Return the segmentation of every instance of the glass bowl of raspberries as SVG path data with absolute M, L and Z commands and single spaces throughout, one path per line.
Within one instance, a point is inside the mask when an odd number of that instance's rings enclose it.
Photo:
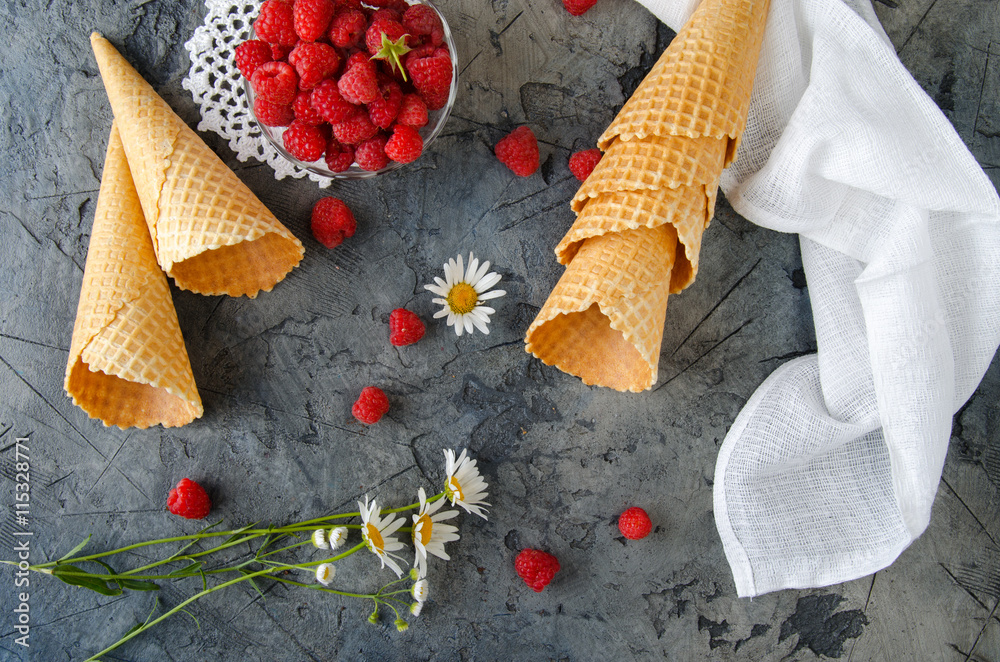
M 393 170 L 417 159 L 441 132 L 455 101 L 458 71 L 454 42 L 447 21 L 432 3 L 426 0 L 264 0 L 252 27 L 250 38 L 237 46 L 234 55 L 252 116 L 261 132 L 279 154 L 306 171 L 330 178 L 364 178 Z

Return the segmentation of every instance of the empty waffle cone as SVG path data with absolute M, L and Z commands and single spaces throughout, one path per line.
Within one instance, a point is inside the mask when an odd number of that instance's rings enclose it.
M 113 123 L 110 135 L 63 387 L 76 405 L 108 426 L 145 428 L 159 423 L 167 427 L 184 425 L 201 416 L 203 411 L 166 278 L 158 265 L 119 135 Z
M 93 32 L 91 42 L 113 110 L 159 264 L 181 288 L 207 295 L 222 294 L 256 296 L 260 290 L 269 291 L 299 263 L 305 251 L 300 241 L 288 231 L 226 165 L 102 36 Z

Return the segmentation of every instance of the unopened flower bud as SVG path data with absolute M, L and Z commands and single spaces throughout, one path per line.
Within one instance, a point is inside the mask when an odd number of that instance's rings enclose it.
M 410 604 L 409 610 L 411 614 L 416 617 L 419 616 L 422 610 L 423 603 L 415 602 Z
M 405 632 L 408 628 L 408 623 L 404 620 L 398 617 L 395 621 L 395 625 L 398 632 Z
M 347 539 L 348 533 L 348 529 L 345 527 L 335 527 L 330 530 L 328 538 L 330 549 L 337 549 L 344 545 Z
M 315 547 L 322 550 L 330 549 L 330 545 L 327 539 L 326 532 L 322 529 L 316 529 L 312 535 L 312 542 Z

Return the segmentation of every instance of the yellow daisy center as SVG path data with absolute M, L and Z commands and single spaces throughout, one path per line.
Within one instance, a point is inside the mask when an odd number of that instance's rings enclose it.
M 450 493 L 448 496 L 454 501 L 460 501 L 464 502 L 464 494 L 461 485 L 454 476 L 450 478 L 447 486 Z
M 369 543 L 374 550 L 380 553 L 384 551 L 384 542 L 379 530 L 375 526 L 370 523 L 366 524 L 366 536 Z
M 424 514 L 419 517 L 417 524 L 414 526 L 413 531 L 414 541 L 419 535 L 419 541 L 421 545 L 426 546 L 430 541 L 432 537 L 432 533 L 433 523 L 431 519 L 427 514 Z
M 468 282 L 459 282 L 454 285 L 449 292 L 446 300 L 447 304 L 453 313 L 457 315 L 466 314 L 472 312 L 475 308 L 478 302 L 478 295 L 473 287 Z

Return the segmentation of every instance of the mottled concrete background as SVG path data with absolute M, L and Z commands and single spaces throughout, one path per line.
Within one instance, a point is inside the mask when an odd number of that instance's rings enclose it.
M 673 34 L 631 0 L 601 0 L 585 17 L 571 18 L 557 0 L 439 0 L 456 36 L 461 64 L 460 96 L 443 136 L 418 163 L 375 180 L 337 184 L 328 191 L 354 207 L 359 233 L 334 252 L 320 248 L 308 235 L 308 211 L 324 192 L 306 180 L 276 182 L 268 165 L 238 162 L 217 135 L 203 137 L 308 247 L 304 261 L 275 291 L 252 300 L 173 293 L 206 414 L 180 430 L 119 431 L 91 421 L 62 392 L 62 381 L 112 113 L 87 41 L 92 29 L 103 32 L 192 127 L 199 112 L 181 84 L 189 65 L 183 45 L 204 17 L 200 0 L 9 1 L 0 6 L 5 65 L 0 73 L 2 266 L 0 270 L 0 460 L 4 511 L 0 558 L 14 558 L 15 437 L 30 439 L 32 561 L 58 558 L 91 532 L 94 551 L 199 528 L 164 513 L 165 493 L 183 475 L 204 482 L 216 502 L 212 516 L 235 526 L 257 521 L 281 523 L 349 508 L 366 493 L 391 506 L 411 502 L 419 485 L 436 492 L 444 476 L 442 448 L 471 448 L 491 486 L 489 521 L 463 515 L 450 563 L 432 562 L 431 600 L 406 633 L 396 633 L 390 616 L 368 625 L 369 604 L 262 581 L 263 596 L 246 586 L 211 596 L 175 617 L 106 658 L 125 660 L 723 660 L 1000 660 L 1000 518 L 1000 366 L 995 360 L 978 391 L 955 418 L 952 442 L 929 529 L 895 564 L 871 577 L 821 589 L 785 592 L 738 600 L 712 517 L 712 480 L 717 449 L 734 417 L 760 382 L 783 361 L 815 350 L 808 294 L 795 237 L 762 230 L 736 215 L 723 200 L 705 239 L 698 282 L 670 303 L 658 384 L 652 392 L 632 396 L 589 387 L 528 357 L 521 344 L 524 332 L 561 272 L 550 251 L 573 220 L 568 202 L 578 185 L 566 166 L 570 152 L 591 146 Z M 1000 2 L 986 0 L 883 0 L 876 8 L 904 63 L 945 112 L 996 184 L 1000 175 Z M 0 658 L 49 661 L 82 659 L 111 643 L 151 612 L 176 605 L 199 586 L 196 580 L 153 592 L 104 597 L 34 575 L 30 587 L 30 650 L 16 644 L 14 571 L 0 572 Z M 434 308 L 424 288 L 448 257 L 471 250 L 497 265 L 505 288 L 490 336 L 459 337 L 436 322 L 419 344 L 398 350 L 387 343 L 389 310 L 405 304 L 429 321 Z M 543 167 L 530 178 L 515 178 L 491 153 L 496 140 L 521 123 L 531 126 L 540 140 Z M 513 556 L 526 545 L 557 554 L 563 569 L 544 593 L 533 593 L 514 575 Z M 388 417 L 369 429 L 352 420 L 350 406 L 362 385 L 382 385 L 393 403 Z M 339 586 L 369 590 L 389 578 L 366 552 L 340 565 Z M 614 527 L 617 514 L 633 503 L 646 507 L 657 526 L 648 540 L 627 543 Z M 139 565 L 152 556 L 140 550 L 128 561 Z

